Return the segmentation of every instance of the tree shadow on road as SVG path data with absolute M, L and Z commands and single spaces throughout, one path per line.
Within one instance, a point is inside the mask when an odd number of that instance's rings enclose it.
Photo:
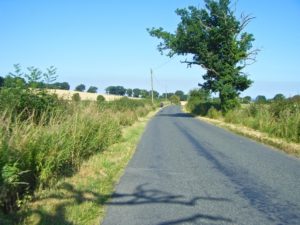
M 176 195 L 166 192 L 155 189 L 148 189 L 145 187 L 149 184 L 145 183 L 145 184 L 138 185 L 133 193 L 119 193 L 115 192 L 112 196 L 111 201 L 106 204 L 111 205 L 131 205 L 154 204 L 169 204 L 191 206 L 195 206 L 199 200 L 221 201 L 225 201 L 229 202 L 231 200 L 224 198 L 202 197 L 194 197 L 190 199 L 186 199 L 185 195 Z
M 138 185 L 132 193 L 119 193 L 117 192 L 113 194 L 111 200 L 105 204 L 113 207 L 116 206 L 123 206 L 144 205 L 155 204 L 160 205 L 162 204 L 179 205 L 190 207 L 193 207 L 197 205 L 199 201 L 211 201 L 228 202 L 232 201 L 226 198 L 206 197 L 200 197 L 200 196 L 189 198 L 183 195 L 176 195 L 163 191 L 151 188 L 147 188 L 147 183 Z M 209 215 L 198 213 L 193 215 L 179 218 L 167 221 L 162 221 L 156 225 L 163 225 L 184 224 L 188 222 L 191 223 L 199 222 L 201 220 L 209 221 L 214 222 L 229 222 L 227 223 L 233 222 L 231 219 L 220 216 Z M 108 216 L 114 216 L 108 214 Z
M 211 201 L 230 202 L 230 200 L 225 198 L 203 197 L 193 197 L 189 199 L 183 195 L 176 195 L 155 189 L 146 188 L 148 184 L 142 184 L 136 187 L 132 193 L 120 193 L 116 192 L 111 195 L 101 195 L 91 191 L 79 190 L 69 183 L 65 182 L 58 187 L 61 191 L 59 192 L 36 198 L 33 203 L 35 206 L 19 215 L 22 218 L 34 218 L 34 222 L 29 219 L 26 224 L 46 225 L 50 225 L 54 224 L 59 225 L 68 225 L 79 224 L 70 220 L 68 216 L 68 206 L 77 205 L 81 207 L 84 203 L 91 202 L 99 207 L 106 205 L 110 207 L 119 206 L 123 207 L 127 206 L 151 204 L 160 204 L 181 205 L 189 207 L 197 205 L 199 201 Z M 232 222 L 230 219 L 219 216 L 207 215 L 198 213 L 194 215 L 176 219 L 169 221 L 163 221 L 156 225 L 165 225 L 182 224 L 186 222 L 194 222 L 201 219 L 205 219 L 206 221 L 223 222 Z M 46 210 L 48 204 L 52 204 L 52 210 Z
M 298 205 L 283 199 L 278 199 L 279 194 L 270 186 L 268 186 L 262 183 L 258 183 L 257 180 L 250 176 L 248 171 L 239 165 L 232 162 L 224 155 L 212 148 L 204 147 L 201 143 L 200 138 L 197 138 L 195 134 L 188 132 L 186 128 L 181 125 L 183 124 L 175 123 L 175 125 L 185 138 L 186 137 L 196 150 L 199 155 L 200 155 L 213 165 L 215 169 L 226 177 L 234 186 L 236 190 L 236 195 L 248 201 L 253 208 L 265 215 L 268 220 L 275 224 L 299 224 L 300 218 L 300 209 Z M 222 156 L 219 159 L 218 155 Z
M 155 116 L 160 117 L 175 117 L 188 118 L 192 118 L 195 117 L 191 114 L 187 113 L 176 113 L 170 114 L 164 113 L 160 113 Z

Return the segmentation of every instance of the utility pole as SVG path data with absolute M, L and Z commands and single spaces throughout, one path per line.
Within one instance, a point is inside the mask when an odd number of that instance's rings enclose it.
M 167 86 L 165 86 L 165 94 L 166 102 L 168 100 L 167 91 Z
M 152 101 L 152 105 L 154 103 L 153 92 L 153 73 L 152 69 L 150 69 L 151 77 L 151 89 Z

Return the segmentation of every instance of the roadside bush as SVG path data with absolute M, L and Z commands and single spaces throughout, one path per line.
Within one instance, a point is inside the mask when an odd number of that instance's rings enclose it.
M 43 122 L 47 122 L 49 120 L 53 113 L 62 109 L 62 105 L 60 101 L 56 95 L 50 95 L 43 91 L 34 91 L 29 89 L 9 88 L 2 88 L 0 91 L 0 112 L 4 113 L 4 112 L 8 115 L 14 120 L 18 117 L 19 120 L 24 121 L 31 119 L 36 123 L 39 123 L 44 116 Z
M 45 90 L 30 88 L 28 87 L 37 87 L 42 81 L 35 76 L 43 74 L 49 83 L 55 78 L 55 67 L 50 67 L 45 74 L 33 67 L 29 68 L 30 73 L 25 76 L 26 80 L 20 76 L 20 67 L 16 65 L 16 75 L 6 77 L 4 83 L 0 90 L 0 205 L 1 215 L 15 211 L 26 202 L 37 188 L 43 188 L 53 185 L 62 177 L 71 174 L 79 168 L 83 161 L 95 153 L 103 151 L 109 146 L 119 141 L 121 137 L 122 126 L 132 125 L 140 116 L 144 116 L 155 107 L 150 101 L 133 100 L 126 98 L 111 102 L 103 101 L 103 105 L 88 101 L 80 101 L 80 93 L 75 93 L 72 97 L 73 102 L 62 101 L 55 95 L 48 94 Z M 98 96 L 98 102 L 103 100 L 103 96 Z
M 100 103 L 105 101 L 105 99 L 102 95 L 98 95 L 97 98 L 97 102 Z
M 216 119 L 222 117 L 222 113 L 220 111 L 216 110 L 214 106 L 211 106 L 207 113 L 207 115 L 209 118 Z
M 300 103 L 294 101 L 290 99 L 281 101 L 275 101 L 269 104 L 265 104 L 257 103 L 251 104 L 247 107 L 241 109 L 237 109 L 226 113 L 224 118 L 226 122 L 240 124 L 269 134 L 272 136 L 285 139 L 285 140 L 300 143 L 299 133 L 300 135 Z
M 100 113 L 91 107 L 78 111 L 73 115 L 60 115 L 50 121 L 47 126 L 42 125 L 43 123 L 36 125 L 29 121 L 21 123 L 17 122 L 13 124 L 7 121 L 0 124 L 1 139 L 0 140 L 0 168 L 1 172 L 0 177 L 1 186 L 0 193 L 0 206 L 4 212 L 9 212 L 15 210 L 17 206 L 17 200 L 29 190 L 33 190 L 38 187 L 42 188 L 54 184 L 60 177 L 71 173 L 79 167 L 82 161 L 97 152 L 102 151 L 107 147 L 120 139 L 121 135 L 121 130 L 117 116 L 112 116 L 112 114 Z
M 179 105 L 180 103 L 180 97 L 179 97 L 176 95 L 172 95 L 169 99 L 172 104 L 174 104 Z
M 62 177 L 71 174 L 78 169 L 83 161 L 97 152 L 101 152 L 114 143 L 118 142 L 121 137 L 121 127 L 131 125 L 141 116 L 146 115 L 154 106 L 148 101 L 122 99 L 115 102 L 105 102 L 99 106 L 99 104 L 92 102 L 81 102 L 74 104 L 65 104 L 64 113 L 53 113 L 50 117 L 46 116 L 47 111 L 41 114 L 39 123 L 35 123 L 31 118 L 24 120 L 17 116 L 13 122 L 7 112 L 0 113 L 0 207 L 3 213 L 8 213 L 14 211 L 21 206 L 24 201 L 24 196 L 30 196 L 35 189 L 48 187 L 54 184 Z
M 74 93 L 72 96 L 72 101 L 79 102 L 81 99 L 79 93 Z
M 190 97 L 188 101 L 186 106 L 187 110 L 193 114 L 202 116 L 206 116 L 207 115 L 210 108 L 213 108 L 218 111 L 220 110 L 220 106 L 219 103 L 215 102 L 209 102 L 211 101 L 205 102 L 204 102 L 200 99 L 196 97 Z

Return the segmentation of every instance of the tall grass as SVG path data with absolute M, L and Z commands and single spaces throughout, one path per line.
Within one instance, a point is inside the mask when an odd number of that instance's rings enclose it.
M 34 109 L 24 118 L 21 111 L 17 116 L 14 110 L 2 111 L 0 115 L 0 205 L 2 212 L 7 213 L 14 211 L 20 207 L 32 194 L 38 188 L 44 188 L 53 185 L 60 177 L 70 175 L 79 168 L 83 161 L 95 153 L 103 151 L 109 146 L 119 141 L 121 137 L 121 127 L 133 124 L 139 117 L 144 116 L 154 107 L 149 102 L 136 100 L 122 99 L 111 103 L 103 102 L 64 102 L 63 107 L 50 111 L 39 112 L 38 121 L 36 118 Z
M 220 107 L 215 103 L 200 101 L 200 98 L 191 98 L 187 104 L 187 109 L 194 114 L 203 116 L 207 116 L 214 119 L 223 118 L 225 122 L 243 125 L 266 133 L 273 137 L 281 138 L 289 142 L 300 143 L 300 100 L 296 98 L 292 98 L 284 100 L 270 102 L 265 104 L 257 103 L 252 103 L 228 112 L 224 115 L 219 111 Z
M 282 138 L 290 142 L 300 143 L 300 102 L 289 100 L 279 102 L 275 102 L 268 104 L 257 104 L 253 103 L 246 107 L 241 109 L 237 109 L 233 111 L 228 112 L 225 116 L 225 122 L 235 123 L 244 125 L 251 128 L 267 133 L 274 137 Z

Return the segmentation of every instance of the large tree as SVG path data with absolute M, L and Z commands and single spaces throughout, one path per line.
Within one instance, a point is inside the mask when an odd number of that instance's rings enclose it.
M 98 88 L 94 86 L 90 86 L 87 91 L 89 93 L 97 93 L 97 90 Z
M 140 89 L 136 88 L 134 88 L 133 91 L 133 97 L 139 98 L 141 91 Z
M 249 64 L 255 62 L 255 57 L 258 51 L 252 49 L 253 35 L 243 31 L 246 26 L 254 17 L 242 15 L 240 20 L 235 17 L 234 12 L 230 7 L 230 0 L 205 0 L 205 9 L 199 9 L 191 5 L 186 9 L 177 9 L 176 14 L 182 18 L 174 34 L 167 32 L 162 28 L 156 28 L 148 29 L 150 35 L 163 40 L 158 46 L 158 50 L 162 53 L 166 51 L 169 57 L 177 55 L 193 56 L 190 60 L 186 59 L 183 63 L 185 63 L 189 66 L 194 65 L 199 65 L 206 70 L 206 74 L 203 75 L 204 83 L 199 85 L 205 89 L 215 93 L 218 93 L 221 101 L 221 107 L 224 112 L 235 107 L 238 103 L 238 98 L 239 94 L 250 86 L 252 82 L 242 70 Z
M 0 86 L 1 88 L 4 84 L 4 78 L 0 76 Z
M 186 101 L 187 99 L 186 100 L 187 97 L 184 93 L 183 91 L 179 90 L 178 89 L 175 93 L 175 95 L 179 97 L 180 99 L 180 101 Z
M 133 92 L 131 88 L 127 88 L 129 89 L 126 89 L 126 93 L 128 97 L 132 97 Z
M 124 96 L 126 92 L 126 89 L 122 86 L 110 86 L 105 89 L 107 94 L 119 95 Z
M 75 91 L 83 92 L 86 88 L 84 84 L 81 84 L 75 87 Z
M 70 90 L 70 86 L 68 82 L 56 82 L 52 84 L 51 83 L 50 88 L 65 90 Z

